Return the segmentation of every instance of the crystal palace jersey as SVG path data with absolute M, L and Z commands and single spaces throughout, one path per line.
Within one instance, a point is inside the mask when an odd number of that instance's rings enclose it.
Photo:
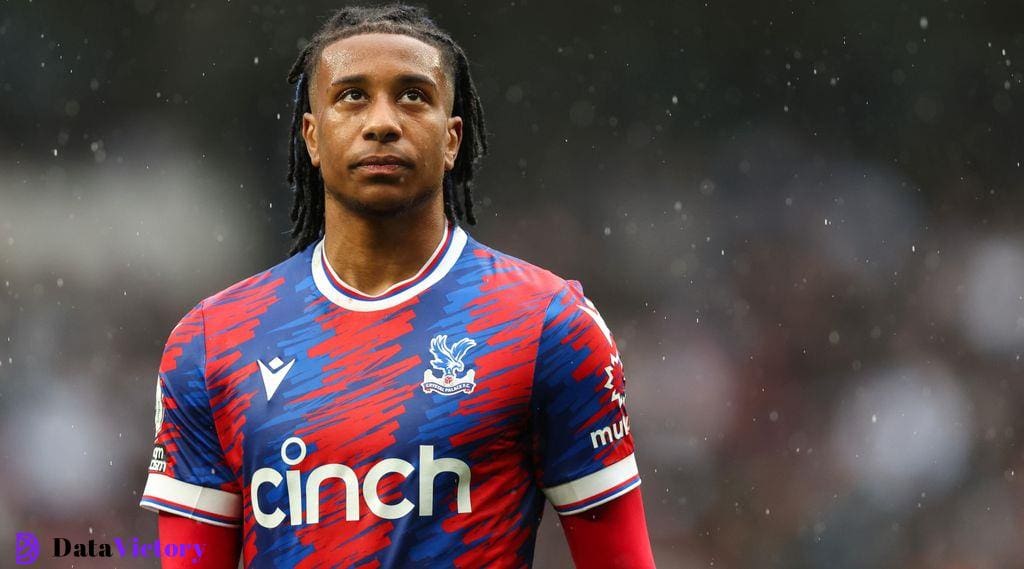
M 171 332 L 158 372 L 155 446 L 141 505 L 219 526 L 240 526 L 246 567 L 475 568 L 529 567 L 545 498 L 561 515 L 578 513 L 619 497 L 640 484 L 624 397 L 623 365 L 608 327 L 579 284 L 483 245 L 451 224 L 433 254 L 416 275 L 373 297 L 360 293 L 339 279 L 324 255 L 322 240 L 278 265 L 238 283 L 196 305 Z

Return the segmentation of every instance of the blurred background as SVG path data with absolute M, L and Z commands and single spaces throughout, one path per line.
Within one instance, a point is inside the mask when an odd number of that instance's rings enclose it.
M 1024 6 L 1014 2 L 950 1 L 740 2 L 514 2 L 432 2 L 428 8 L 468 51 L 488 119 L 492 148 L 476 187 L 479 224 L 467 229 L 480 241 L 580 281 L 614 331 L 621 350 L 656 561 L 664 568 L 1004 568 L 1024 566 L 1024 361 L 1024 143 Z M 155 534 L 155 516 L 137 507 L 151 448 L 154 378 L 164 342 L 176 321 L 200 299 L 286 258 L 290 195 L 284 179 L 292 91 L 284 78 L 296 55 L 336 2 L 57 2 L 10 0 L 0 9 L 0 558 L 10 560 L 15 531 L 82 539 Z M 548 509 L 537 547 L 537 568 L 571 566 L 554 513 Z M 112 566 L 86 560 L 75 566 Z

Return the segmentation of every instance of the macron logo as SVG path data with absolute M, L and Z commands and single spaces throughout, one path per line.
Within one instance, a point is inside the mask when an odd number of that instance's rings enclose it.
M 276 357 L 267 364 L 258 359 L 258 363 L 267 394 L 267 400 L 270 400 L 285 377 L 295 362 L 294 358 L 286 364 L 278 357 Z

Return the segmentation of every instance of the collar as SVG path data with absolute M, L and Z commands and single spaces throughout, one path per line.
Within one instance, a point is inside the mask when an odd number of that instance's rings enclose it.
M 311 258 L 311 269 L 314 282 L 319 291 L 334 304 L 353 311 L 374 311 L 394 307 L 416 296 L 437 282 L 449 272 L 459 257 L 467 241 L 467 236 L 462 228 L 446 222 L 446 227 L 440 242 L 425 263 L 412 277 L 393 284 L 380 294 L 370 295 L 364 293 L 344 282 L 333 269 L 327 259 L 324 250 L 324 239 L 320 240 L 314 248 Z

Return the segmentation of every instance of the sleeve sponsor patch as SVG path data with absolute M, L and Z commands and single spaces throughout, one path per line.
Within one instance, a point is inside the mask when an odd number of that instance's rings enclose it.
M 152 457 L 149 467 L 149 471 L 154 472 L 164 472 L 166 469 L 166 464 L 165 449 L 163 445 L 156 445 L 153 450 Z

